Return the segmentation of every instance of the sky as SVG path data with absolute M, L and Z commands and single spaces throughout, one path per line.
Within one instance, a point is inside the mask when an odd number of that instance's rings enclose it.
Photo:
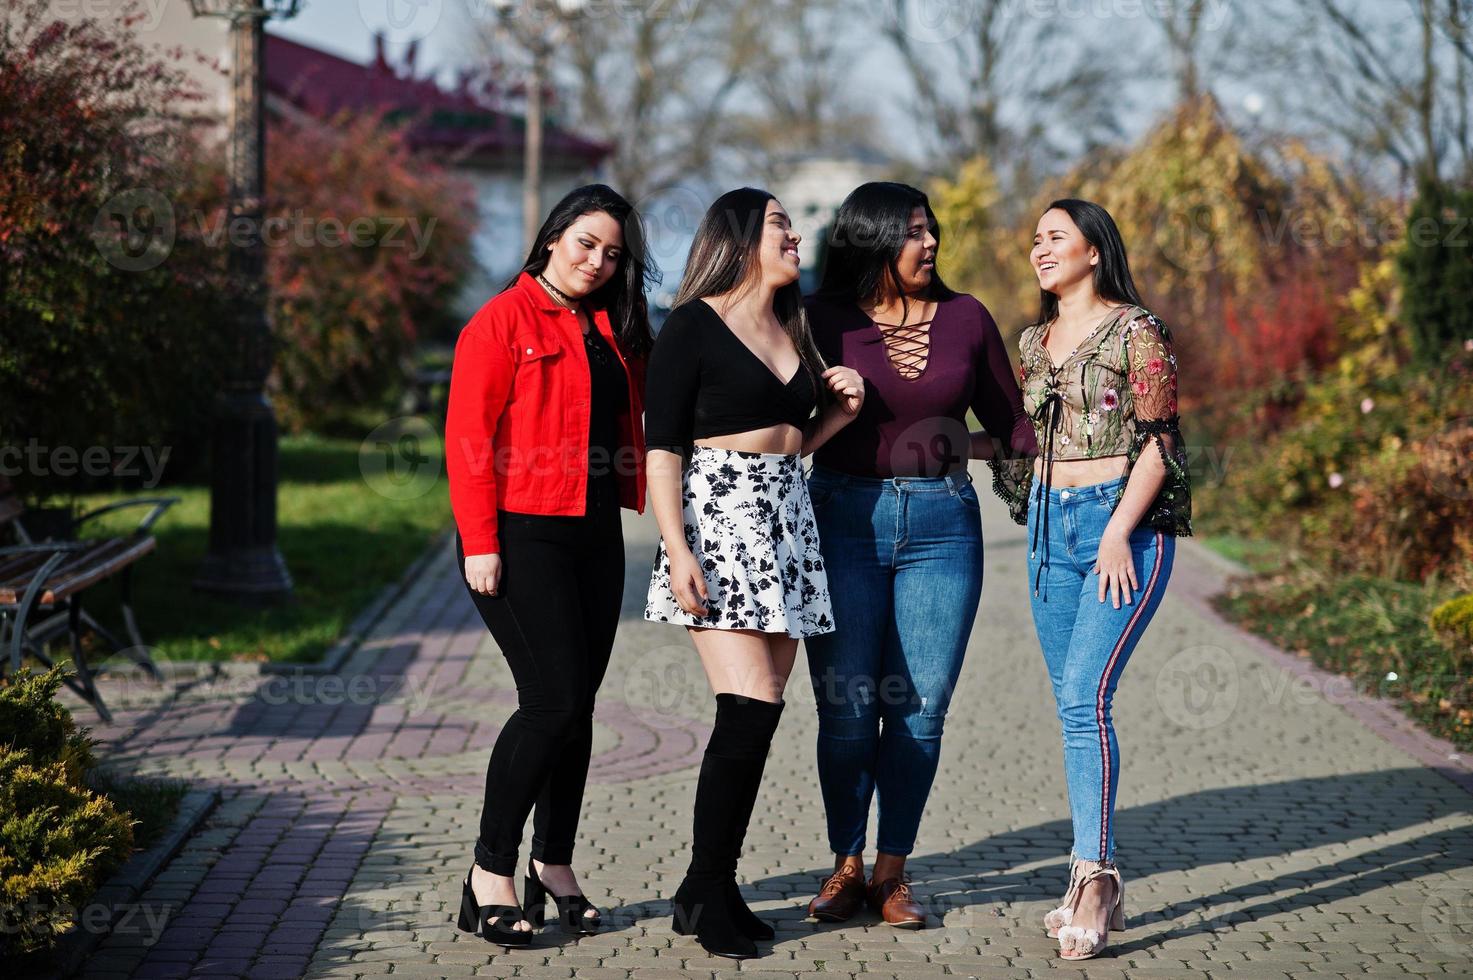
M 419 44 L 416 62 L 422 74 L 434 70 L 448 84 L 457 66 L 474 65 L 479 40 L 466 3 L 489 4 L 493 0 L 303 0 L 299 15 L 290 21 L 270 21 L 267 30 L 363 63 L 373 58 L 375 32 L 383 32 L 390 60 L 400 63 L 411 41 Z M 1127 140 L 1141 134 L 1177 97 L 1158 26 L 1148 11 L 1148 5 L 1178 3 L 1184 0 L 1019 0 L 1029 14 L 1063 26 L 1063 34 L 1111 59 L 1111 73 L 1121 84 L 1098 95 L 1121 105 L 1119 116 Z M 919 147 L 921 135 L 904 110 L 908 87 L 904 67 L 875 24 L 856 17 L 849 27 L 852 37 L 846 38 L 850 81 L 860 103 L 872 108 L 887 146 Z M 1245 81 L 1234 81 L 1219 74 L 1208 75 L 1215 92 L 1240 126 L 1273 125 L 1287 119 L 1282 105 L 1289 94 L 1266 89 L 1250 73 Z M 1304 0 L 1208 0 L 1205 21 L 1210 44 L 1232 40 L 1244 34 L 1245 17 L 1269 17 L 1268 26 Z M 976 0 L 912 0 L 916 14 L 904 27 L 917 42 L 945 41 L 963 28 Z M 1399 11 L 1410 0 L 1349 0 L 1382 29 L 1396 29 Z M 688 233 L 666 242 L 650 243 L 667 270 L 683 257 Z M 1055 50 L 1026 51 L 1018 63 L 1025 70 L 1045 67 Z M 943 87 L 960 85 L 941 59 L 945 44 L 935 44 L 938 56 L 935 80 Z M 587 3 L 689 5 L 703 0 L 583 0 Z M 1011 106 L 1013 112 L 1047 113 L 1048 105 Z

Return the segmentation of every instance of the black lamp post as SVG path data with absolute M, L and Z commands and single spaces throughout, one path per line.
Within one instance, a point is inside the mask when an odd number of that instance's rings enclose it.
M 189 0 L 194 15 L 228 18 L 233 48 L 233 108 L 229 160 L 230 279 L 237 290 L 234 300 L 236 315 L 225 327 L 232 332 L 225 383 L 216 405 L 211 446 L 211 503 L 209 549 L 193 583 L 199 589 L 258 602 L 288 597 L 293 583 L 276 543 L 277 455 L 278 432 L 274 413 L 263 389 L 272 361 L 272 340 L 268 314 L 262 238 L 265 134 L 263 96 L 264 21 L 269 17 L 289 18 L 297 13 L 300 0 Z

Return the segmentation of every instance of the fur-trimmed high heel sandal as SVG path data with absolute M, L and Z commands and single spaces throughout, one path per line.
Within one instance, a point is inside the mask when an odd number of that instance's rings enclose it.
M 1058 935 L 1060 958 L 1073 961 L 1095 958 L 1107 948 L 1110 929 L 1118 931 L 1125 929 L 1123 881 L 1117 869 L 1112 865 L 1101 864 L 1081 874 L 1071 910 L 1071 922 L 1077 914 L 1079 903 L 1087 886 L 1095 881 L 1106 878 L 1112 879 L 1115 884 L 1115 891 L 1105 930 L 1100 932 L 1090 928 L 1070 924 L 1060 927 Z
M 1043 921 L 1048 938 L 1057 939 L 1059 928 L 1071 924 L 1073 906 L 1078 886 L 1079 866 L 1071 854 L 1069 885 L 1060 905 L 1045 914 Z

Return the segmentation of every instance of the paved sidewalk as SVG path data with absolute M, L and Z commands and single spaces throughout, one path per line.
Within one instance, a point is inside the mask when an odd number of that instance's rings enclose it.
M 448 551 L 382 620 L 340 675 L 198 684 L 165 701 L 145 686 L 108 684 L 118 723 L 94 728 L 109 763 L 220 788 L 223 802 L 140 900 L 140 908 L 89 960 L 84 976 L 105 980 L 139 977 L 636 977 L 895 976 L 1028 977 L 1057 971 L 1094 977 L 1473 976 L 1473 798 L 1372 732 L 1317 690 L 1266 659 L 1186 597 L 1214 587 L 1213 565 L 1184 547 L 1167 598 L 1125 674 L 1115 702 L 1123 762 L 1117 838 L 1130 924 L 1106 957 L 1084 965 L 1060 962 L 1038 922 L 1064 887 L 1069 836 L 1059 737 L 1026 600 L 1023 533 L 983 489 L 987 568 L 981 610 L 947 728 L 942 766 L 910 868 L 916 893 L 934 912 L 928 930 L 897 932 L 866 916 L 839 927 L 804 921 L 803 907 L 830 864 L 814 770 L 814 701 L 799 663 L 742 864 L 747 894 L 780 932 L 763 957 L 741 963 L 707 957 L 694 940 L 670 933 L 668 900 L 686 864 L 691 798 L 712 704 L 684 631 L 639 619 L 656 535 L 652 519 L 629 517 L 625 619 L 598 706 L 594 756 L 575 867 L 612 927 L 577 941 L 549 927 L 531 949 L 506 952 L 453 929 L 461 878 L 470 863 L 489 748 L 515 700 L 509 673 L 459 583 Z

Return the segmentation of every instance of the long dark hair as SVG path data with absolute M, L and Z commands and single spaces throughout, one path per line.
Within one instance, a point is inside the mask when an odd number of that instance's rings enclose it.
M 764 229 L 767 204 L 776 197 L 768 191 L 744 186 L 723 194 L 706 211 L 692 242 L 683 279 L 674 302 L 677 307 L 693 300 L 734 292 L 739 295 L 757 286 L 760 263 L 760 243 Z M 816 394 L 822 402 L 828 389 L 819 380 L 826 367 L 813 340 L 802 301 L 801 290 L 796 280 L 776 290 L 773 301 L 774 312 L 812 377 Z
M 876 301 L 887 287 L 899 290 L 898 257 L 906 241 L 913 211 L 918 207 L 924 210 L 929 230 L 940 243 L 941 228 L 925 193 L 915 187 L 897 182 L 882 181 L 863 184 L 849 194 L 839 208 L 827 237 L 823 276 L 818 293 L 827 299 L 864 304 Z M 938 267 L 920 298 L 927 301 L 940 301 L 956 295 L 942 280 Z M 908 298 L 901 291 L 902 306 L 908 313 Z
M 503 289 L 512 288 L 522 272 L 536 276 L 544 271 L 549 259 L 548 246 L 559 238 L 581 215 L 600 212 L 606 213 L 621 226 L 623 244 L 613 276 L 585 299 L 590 306 L 606 311 L 623 353 L 632 356 L 644 356 L 652 345 L 645 289 L 659 283 L 660 273 L 648 257 L 643 223 L 638 213 L 623 196 L 605 184 L 589 184 L 572 190 L 553 207 L 535 238 L 522 268 Z
M 1056 209 L 1065 211 L 1077 226 L 1087 243 L 1098 250 L 1101 261 L 1094 267 L 1093 284 L 1095 291 L 1102 299 L 1115 304 L 1128 303 L 1135 306 L 1143 306 L 1133 280 L 1124 243 L 1117 226 L 1110 214 L 1098 204 L 1077 199 L 1059 199 L 1050 204 L 1043 213 Z M 1054 319 L 1058 312 L 1059 298 L 1054 293 L 1041 289 L 1039 324 L 1045 324 Z

